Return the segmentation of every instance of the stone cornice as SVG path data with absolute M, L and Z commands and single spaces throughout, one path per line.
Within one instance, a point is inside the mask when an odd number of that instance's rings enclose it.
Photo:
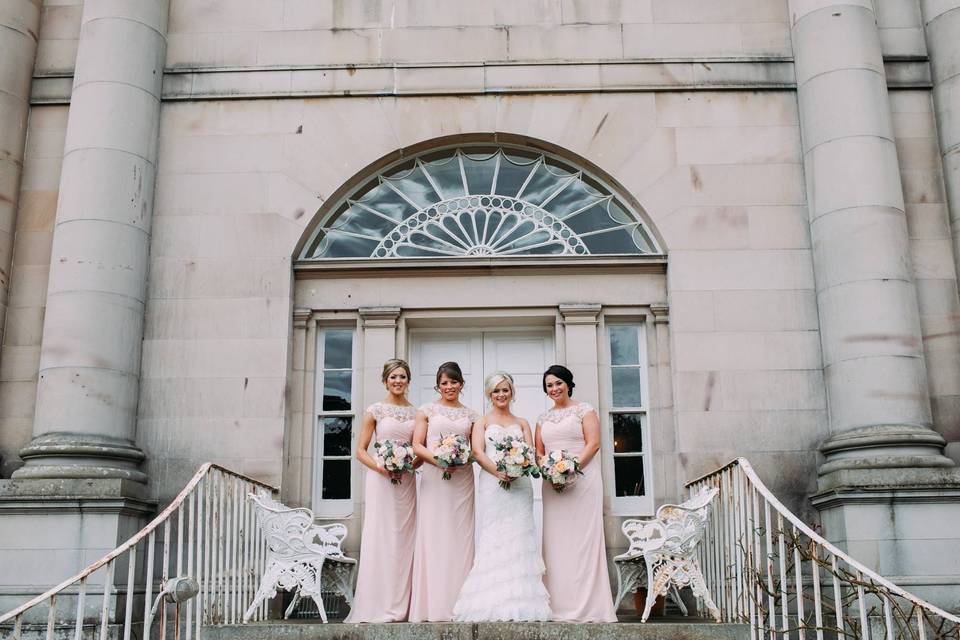
M 284 67 L 201 68 L 172 68 L 165 70 L 162 94 L 163 101 L 240 99 L 292 97 L 468 95 L 588 92 L 631 92 L 713 90 L 793 90 L 796 86 L 793 60 L 787 58 L 757 58 L 618 60 L 565 62 L 516 62 L 337 65 Z M 888 58 L 885 62 L 887 82 L 890 89 L 932 88 L 930 63 L 926 59 Z M 73 83 L 72 73 L 35 75 L 31 90 L 31 104 L 69 104 Z

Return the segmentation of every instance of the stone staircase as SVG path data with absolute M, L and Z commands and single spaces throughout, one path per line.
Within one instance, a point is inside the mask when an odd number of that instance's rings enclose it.
M 746 624 L 719 624 L 693 618 L 669 618 L 664 621 L 643 623 L 627 621 L 602 624 L 534 623 L 462 623 L 320 624 L 315 621 L 272 621 L 238 625 L 211 626 L 204 629 L 203 640 L 646 640 L 748 640 L 751 628 Z

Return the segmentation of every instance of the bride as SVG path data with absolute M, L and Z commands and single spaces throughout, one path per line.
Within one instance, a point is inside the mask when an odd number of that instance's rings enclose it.
M 550 619 L 549 596 L 542 581 L 545 569 L 535 536 L 532 483 L 528 476 L 513 480 L 508 491 L 499 486 L 500 481 L 511 482 L 505 473 L 499 472 L 491 458 L 494 451 L 494 443 L 506 436 L 522 437 L 532 447 L 532 435 L 528 423 L 509 412 L 516 391 L 512 378 L 508 373 L 498 372 L 487 376 L 484 385 L 484 393 L 491 400 L 492 410 L 475 422 L 471 437 L 474 454 L 482 469 L 478 493 L 479 508 L 478 535 L 474 564 L 463 585 L 453 611 L 453 620 L 460 621 L 541 621 Z

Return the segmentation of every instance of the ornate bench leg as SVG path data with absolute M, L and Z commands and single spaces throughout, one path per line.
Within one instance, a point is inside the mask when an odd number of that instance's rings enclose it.
M 299 590 L 296 590 L 294 594 L 291 602 L 284 614 L 284 620 L 288 619 L 294 610 L 301 598 Z
M 640 622 L 646 622 L 658 596 L 664 596 L 668 593 L 672 579 L 677 570 L 677 566 L 672 562 L 668 560 L 664 562 L 656 563 L 647 562 L 647 597 L 644 611 Z
M 683 616 L 688 616 L 688 610 L 686 606 L 681 597 L 680 592 L 676 584 L 672 584 L 670 594 L 672 598 L 680 610 Z
M 701 572 L 697 566 L 691 577 L 691 585 L 694 595 L 702 599 L 712 616 L 717 623 L 721 622 L 721 615 L 717 606 L 711 597 Z
M 618 589 L 616 599 L 614 605 L 614 609 L 616 610 L 627 593 L 634 591 L 639 581 L 642 570 L 637 563 L 632 562 L 630 563 L 616 563 L 618 582 Z
M 257 607 L 264 601 L 277 595 L 277 580 L 282 572 L 282 568 L 275 563 L 267 567 L 262 577 L 254 599 L 244 614 L 243 619 L 244 623 L 248 622 L 254 613 Z

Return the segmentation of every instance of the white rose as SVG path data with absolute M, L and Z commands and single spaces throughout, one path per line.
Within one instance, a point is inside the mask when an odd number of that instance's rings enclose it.
M 562 455 L 560 451 L 559 450 L 551 452 L 550 457 L 553 461 L 558 461 L 562 459 Z

